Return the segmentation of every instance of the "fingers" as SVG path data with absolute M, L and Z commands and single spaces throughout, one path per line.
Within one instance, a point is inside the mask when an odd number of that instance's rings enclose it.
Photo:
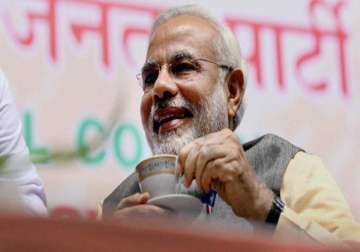
M 184 185 L 188 188 L 191 184 L 194 177 L 195 177 L 196 161 L 198 157 L 198 150 L 200 147 L 199 145 L 195 143 L 192 147 L 185 160 L 183 175 L 184 175 Z
M 184 179 L 185 177 L 184 184 L 187 187 L 189 187 L 195 178 L 199 189 L 202 189 L 201 184 L 201 180 L 204 169 L 209 161 L 222 158 L 227 154 L 224 150 L 221 145 L 213 144 L 202 145 L 198 144 L 192 144 L 191 148 L 187 149 L 187 155 L 184 159 L 183 169 Z
M 114 217 L 118 219 L 122 219 L 127 220 L 125 219 L 142 218 L 152 218 L 169 217 L 173 214 L 170 210 L 159 207 L 154 205 L 146 204 L 140 204 L 142 205 L 137 205 L 128 207 L 118 210 L 114 213 Z
M 146 204 L 150 197 L 149 193 L 145 192 L 146 193 L 137 193 L 121 200 L 114 212 L 113 217 L 120 219 L 132 218 L 135 217 L 139 218 L 156 217 L 168 217 L 173 213 L 169 210 L 150 204 Z
M 182 149 L 178 155 L 178 168 L 180 172 L 181 176 L 184 172 L 184 168 L 186 160 L 189 155 L 193 150 L 198 151 L 203 145 L 218 144 L 222 141 L 216 135 L 220 133 L 212 133 L 197 139 L 183 147 Z
M 195 145 L 195 140 L 194 142 L 190 143 L 183 147 L 178 155 L 178 163 L 177 165 L 179 170 L 179 174 L 182 175 L 184 174 L 184 170 L 185 162 L 189 153 L 193 147 L 194 143 Z
M 204 191 L 208 191 L 212 189 L 213 189 L 217 190 L 221 184 L 228 182 L 234 179 L 235 176 L 240 173 L 240 171 L 234 169 L 234 164 L 230 161 L 225 158 L 220 158 L 211 161 L 206 165 L 203 171 L 203 174 L 201 178 L 201 184 L 200 182 L 201 187 Z
M 239 153 L 242 148 L 235 134 L 230 130 L 223 130 L 218 132 L 212 133 L 197 139 L 184 147 L 180 152 L 178 156 L 178 170 L 179 174 L 184 176 L 184 184 L 187 188 L 191 185 L 193 180 L 195 179 L 199 189 L 204 190 L 205 189 L 209 190 L 209 182 L 208 184 L 209 177 L 206 177 L 206 182 L 203 182 L 203 175 L 206 167 L 210 161 L 228 157 L 228 160 L 235 159 L 242 155 L 244 153 Z M 220 161 L 216 166 L 221 170 L 223 170 L 223 168 Z M 206 184 L 206 188 L 202 186 Z
M 148 201 L 150 197 L 149 193 L 145 192 L 146 193 L 137 193 L 121 200 L 117 207 L 117 209 L 121 209 L 137 205 L 144 204 Z
M 204 171 L 208 163 L 224 156 L 222 149 L 218 147 L 220 146 L 214 145 L 210 146 L 209 144 L 208 146 L 204 146 L 201 150 L 198 155 L 196 166 L 195 176 L 197 185 L 200 190 L 204 191 L 204 189 L 201 183 L 202 178 L 204 173 Z
M 213 160 L 209 162 L 204 169 L 200 184 L 201 188 L 206 192 L 208 192 L 211 188 L 211 184 L 213 179 L 216 180 L 218 180 L 221 170 L 221 169 L 218 168 L 218 164 L 221 162 L 218 160 Z
M 195 174 L 195 175 L 197 186 L 201 191 L 204 191 L 203 187 L 201 185 L 201 181 L 203 174 L 204 169 L 207 164 L 210 160 L 201 155 L 197 160 L 196 166 L 197 168 Z

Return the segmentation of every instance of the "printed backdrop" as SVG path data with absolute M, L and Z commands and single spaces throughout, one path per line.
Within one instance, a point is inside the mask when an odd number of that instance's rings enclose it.
M 139 104 L 142 93 L 135 78 L 144 60 L 149 29 L 158 12 L 173 5 L 175 1 L 101 0 L 0 0 L 0 65 L 10 81 L 23 119 L 25 138 L 44 181 L 51 215 L 93 218 L 97 204 L 134 169 L 135 164 L 150 154 L 140 123 Z M 204 0 L 195 2 L 207 7 L 235 32 L 248 62 L 249 78 L 247 93 L 247 110 L 242 123 L 237 132 L 243 142 L 269 132 L 280 135 L 305 149 L 322 157 L 326 165 L 337 181 L 351 205 L 355 215 L 360 219 L 360 156 L 360 83 L 360 2 L 356 0 L 300 0 L 296 1 L 278 0 L 229 0 L 217 1 Z M 190 3 L 179 0 L 175 4 Z M 77 153 L 79 158 L 72 157 Z

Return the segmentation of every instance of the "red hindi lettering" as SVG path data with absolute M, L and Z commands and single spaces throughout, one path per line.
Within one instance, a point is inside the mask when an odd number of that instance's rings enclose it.
M 125 27 L 123 32 L 122 35 L 122 48 L 124 52 L 125 58 L 130 65 L 136 65 L 131 53 L 129 46 L 131 38 L 136 37 L 146 37 L 148 36 L 150 32 L 150 26 L 144 27 L 134 25 L 130 25 L 126 27 Z M 138 11 L 146 12 L 150 17 L 154 20 L 159 13 L 160 13 L 162 9 L 158 8 L 151 7 L 151 8 L 143 6 L 142 7 L 141 9 L 137 8 Z
M 324 37 L 331 37 L 335 39 L 337 43 L 338 49 L 338 60 L 339 58 L 338 66 L 340 78 L 340 91 L 344 97 L 349 97 L 349 89 L 347 77 L 346 61 L 346 50 L 345 46 L 347 35 L 343 29 L 340 20 L 340 11 L 344 4 L 344 1 L 338 1 L 332 6 L 328 3 L 322 0 L 311 0 L 309 7 L 309 11 L 311 22 L 311 28 L 309 31 L 312 35 L 314 42 L 314 46 L 308 51 L 303 54 L 297 59 L 296 64 L 297 75 L 300 81 L 305 88 L 312 90 L 316 92 L 321 91 L 325 91 L 328 87 L 327 81 L 323 80 L 315 82 L 306 81 L 304 77 L 301 75 L 301 71 L 304 65 L 315 58 L 320 56 L 321 52 L 321 44 Z M 317 28 L 315 17 L 315 12 L 318 7 L 322 7 L 330 10 L 335 20 L 335 30 L 321 30 Z
M 310 16 L 312 23 L 311 27 L 307 27 L 252 20 L 230 17 L 226 18 L 225 21 L 235 34 L 237 29 L 242 26 L 251 27 L 253 35 L 253 51 L 247 59 L 250 66 L 254 69 L 258 86 L 263 88 L 262 57 L 260 39 L 261 32 L 266 29 L 273 32 L 275 41 L 275 62 L 277 83 L 280 90 L 285 90 L 285 80 L 283 56 L 284 55 L 283 36 L 289 33 L 294 33 L 311 36 L 314 42 L 313 47 L 303 53 L 296 59 L 295 68 L 298 79 L 305 89 L 316 92 L 325 92 L 329 86 L 328 82 L 324 80 L 318 81 L 308 81 L 303 77 L 302 72 L 303 67 L 310 61 L 321 56 L 321 47 L 324 37 L 330 37 L 336 39 L 338 50 L 338 56 L 339 60 L 338 65 L 341 84 L 340 89 L 343 96 L 347 97 L 349 94 L 349 89 L 347 77 L 346 60 L 346 43 L 347 35 L 343 29 L 340 22 L 340 11 L 344 4 L 344 1 L 338 1 L 334 6 L 330 6 L 323 0 L 311 0 L 309 7 Z M 315 9 L 321 6 L 325 6 L 331 10 L 336 22 L 335 29 L 319 29 L 314 19 L 315 15 Z
M 313 32 L 314 43 L 314 47 L 300 56 L 299 57 L 296 62 L 296 73 L 300 83 L 302 85 L 307 89 L 311 91 L 320 92 L 326 91 L 328 86 L 327 82 L 325 80 L 321 80 L 316 82 L 311 82 L 311 83 L 305 80 L 305 79 L 301 74 L 301 70 L 303 65 L 308 61 L 320 56 L 321 52 L 321 34 L 319 31 L 315 30 Z
M 235 35 L 238 28 L 238 27 L 243 26 L 251 27 L 252 29 L 253 43 L 253 49 L 251 54 L 246 59 L 250 66 L 254 69 L 257 83 L 256 83 L 259 87 L 263 87 L 262 63 L 261 60 L 262 59 L 260 39 L 260 32 L 262 28 L 262 24 L 248 20 L 240 19 L 241 18 L 226 17 L 225 22 L 234 33 Z
M 5 25 L 16 42 L 25 47 L 32 46 L 34 42 L 35 32 L 35 27 L 37 23 L 43 23 L 47 28 L 46 30 L 48 34 L 48 42 L 50 58 L 55 63 L 58 59 L 58 54 L 57 17 L 57 6 L 58 0 L 42 0 L 47 6 L 46 10 L 44 13 L 32 11 L 29 10 L 26 14 L 26 17 L 29 24 L 29 31 L 24 35 L 19 35 L 13 26 L 8 16 L 5 16 Z
M 286 29 L 284 28 L 286 27 L 278 26 L 277 27 L 273 27 L 273 29 L 275 33 L 275 45 L 276 51 L 275 49 L 276 57 L 276 64 L 277 82 L 279 87 L 282 91 L 285 87 L 284 80 L 284 74 L 283 55 L 283 49 L 282 36 Z
M 149 28 L 143 28 L 134 26 L 130 26 L 125 28 L 123 33 L 122 40 L 122 46 L 124 53 L 125 57 L 129 64 L 134 65 L 135 65 L 135 62 L 132 56 L 129 48 L 129 44 L 130 38 L 137 35 L 138 36 L 148 36 L 149 32 Z
M 283 33 L 286 32 L 286 26 L 279 24 L 275 24 L 268 22 L 263 22 L 238 18 L 233 18 L 229 17 L 224 20 L 235 34 L 238 27 L 243 26 L 249 27 L 252 29 L 253 39 L 253 48 L 252 52 L 246 60 L 250 63 L 249 64 L 255 71 L 256 80 L 259 87 L 263 87 L 262 57 L 260 39 L 260 35 L 261 31 L 265 29 L 269 29 L 273 31 L 275 39 L 276 74 L 277 78 L 277 83 L 280 90 L 285 89 L 285 83 L 283 59 L 283 45 L 282 41 Z
M 81 3 L 87 3 L 96 4 L 100 11 L 100 20 L 99 24 L 95 26 L 91 25 L 83 24 L 72 24 L 71 27 L 73 33 L 77 42 L 81 43 L 83 39 L 84 33 L 90 32 L 98 34 L 100 38 L 101 43 L 102 57 L 102 63 L 108 68 L 110 64 L 110 51 L 109 46 L 110 48 L 109 39 L 109 21 L 108 12 L 111 7 L 109 3 L 103 2 L 83 2 Z
M 140 12 L 144 12 L 148 14 L 152 17 L 154 17 L 159 13 L 159 9 L 156 8 L 124 3 L 120 2 L 113 1 L 107 1 L 107 2 L 95 0 L 79 0 L 75 3 L 82 4 L 89 4 L 97 7 L 100 11 L 100 21 L 97 25 L 79 24 L 72 24 L 71 27 L 72 32 L 77 42 L 81 43 L 85 34 L 88 33 L 94 33 L 98 35 L 100 39 L 102 54 L 102 62 L 105 67 L 110 67 L 111 65 L 110 53 L 111 47 L 109 35 L 109 15 L 110 11 L 115 10 L 123 10 Z M 129 41 L 130 37 L 137 35 L 148 35 L 148 28 L 139 27 L 133 26 L 129 26 L 124 28 L 122 35 L 122 47 L 125 53 L 126 58 L 130 63 L 133 62 L 130 52 L 129 47 Z M 67 1 L 71 2 L 70 0 Z

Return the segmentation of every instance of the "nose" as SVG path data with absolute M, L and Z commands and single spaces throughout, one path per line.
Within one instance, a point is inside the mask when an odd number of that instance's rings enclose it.
M 174 80 L 170 75 L 167 69 L 167 67 L 163 66 L 160 71 L 157 79 L 153 87 L 153 97 L 162 99 L 166 97 L 171 97 L 176 96 L 178 92 L 178 88 L 177 85 Z

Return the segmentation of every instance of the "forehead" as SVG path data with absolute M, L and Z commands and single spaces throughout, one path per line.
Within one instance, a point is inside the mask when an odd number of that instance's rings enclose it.
M 186 51 L 194 57 L 205 57 L 211 59 L 215 59 L 216 54 L 214 49 L 213 42 L 218 36 L 218 32 L 215 25 L 205 18 L 194 16 L 182 15 L 171 18 L 156 28 L 149 43 L 146 59 L 148 61 L 153 61 L 164 62 L 168 60 L 178 52 L 182 52 Z

